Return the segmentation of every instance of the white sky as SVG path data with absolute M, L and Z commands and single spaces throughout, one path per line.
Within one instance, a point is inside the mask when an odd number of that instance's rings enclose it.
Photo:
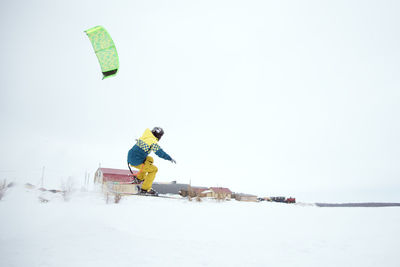
M 226 186 L 235 191 L 267 195 L 293 195 L 301 199 L 320 201 L 329 200 L 400 201 L 400 146 L 399 142 L 400 58 L 400 5 L 398 1 L 190 1 L 186 0 L 166 1 L 16 1 L 0 2 L 1 53 L 0 76 L 0 148 L 0 179 L 40 181 L 42 166 L 46 167 L 45 182 L 50 183 L 71 176 L 82 182 L 86 171 L 93 175 L 98 166 L 126 169 L 126 154 L 146 127 L 162 126 L 166 132 L 159 145 L 179 163 L 175 165 L 156 158 L 159 171 L 156 181 L 176 180 L 204 186 Z M 117 47 L 120 59 L 120 70 L 117 76 L 103 81 L 97 60 L 84 30 L 101 24 L 109 31 Z

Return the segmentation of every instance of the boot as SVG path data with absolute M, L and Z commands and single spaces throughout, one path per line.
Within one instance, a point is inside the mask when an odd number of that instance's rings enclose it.
M 143 195 L 154 196 L 158 196 L 158 192 L 157 192 L 153 189 L 147 190 L 141 189 L 139 193 L 139 194 Z
M 148 196 L 149 195 L 158 196 L 158 192 L 151 188 L 151 189 L 147 191 Z

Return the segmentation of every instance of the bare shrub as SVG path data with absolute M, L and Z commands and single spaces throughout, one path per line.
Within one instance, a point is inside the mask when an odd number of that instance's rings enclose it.
M 122 197 L 123 196 L 119 193 L 116 193 L 114 197 L 114 203 L 118 204 L 120 201 Z
M 6 180 L 2 180 L 4 181 L 0 182 L 0 201 L 3 198 L 8 188 Z
M 111 200 L 112 202 L 112 196 L 114 196 L 113 200 L 115 204 L 118 204 L 122 198 L 122 194 L 118 193 L 115 193 L 105 192 L 104 196 L 105 196 L 106 205 L 107 204 L 109 204 Z
M 62 191 L 62 195 L 64 199 L 64 201 L 69 201 L 71 199 L 71 195 L 73 191 L 73 185 L 74 185 L 72 177 L 69 177 L 66 182 L 62 182 L 62 187 L 61 185 Z
M 189 183 L 188 188 L 188 200 L 191 201 L 193 200 L 191 199 L 195 196 L 193 190 L 191 186 L 191 183 Z
M 41 196 L 38 197 L 40 198 L 38 198 L 41 203 L 45 203 L 49 202 L 49 200 Z
M 110 195 L 107 191 L 105 194 L 105 200 L 107 205 L 109 202 L 110 197 L 108 196 Z
M 218 202 L 224 201 L 225 200 L 225 196 L 222 194 L 217 194 L 216 199 Z

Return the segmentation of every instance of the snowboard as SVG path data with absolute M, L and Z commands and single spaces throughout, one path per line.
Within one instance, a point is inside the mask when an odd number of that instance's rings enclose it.
M 113 194 L 130 195 L 140 196 L 147 197 L 155 197 L 164 198 L 179 199 L 179 198 L 172 196 L 164 195 L 156 194 L 158 195 L 146 194 L 140 193 L 142 183 L 133 183 L 113 182 L 108 182 L 105 184 L 106 188 L 105 186 L 106 191 Z

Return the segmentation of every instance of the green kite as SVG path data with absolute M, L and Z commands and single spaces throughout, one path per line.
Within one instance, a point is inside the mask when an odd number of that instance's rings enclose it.
M 92 28 L 85 31 L 92 44 L 94 50 L 98 59 L 103 75 L 103 79 L 114 76 L 116 75 L 119 67 L 119 60 L 116 48 L 114 43 L 111 37 L 105 29 L 101 26 L 97 26 Z

